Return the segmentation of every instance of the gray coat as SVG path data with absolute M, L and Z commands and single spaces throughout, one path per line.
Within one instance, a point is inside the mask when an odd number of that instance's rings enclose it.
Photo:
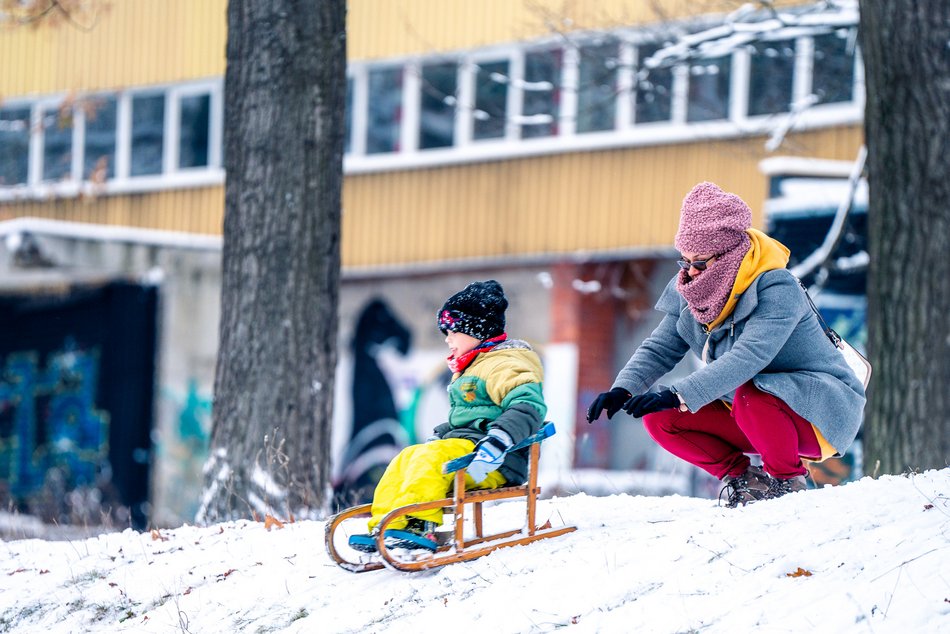
M 797 413 L 817 427 L 828 442 L 842 454 L 854 441 L 862 420 L 865 397 L 863 386 L 823 331 L 798 282 L 786 268 L 762 273 L 740 297 L 732 313 L 725 322 L 707 334 L 703 325 L 694 319 L 685 300 L 676 289 L 676 277 L 667 286 L 655 307 L 665 315 L 656 329 L 640 346 L 618 375 L 613 387 L 621 387 L 633 394 L 643 393 L 672 368 L 691 350 L 703 359 L 704 346 L 706 365 L 674 384 L 690 411 L 694 412 L 717 399 L 731 402 L 736 389 L 751 379 L 757 388 L 781 399 Z

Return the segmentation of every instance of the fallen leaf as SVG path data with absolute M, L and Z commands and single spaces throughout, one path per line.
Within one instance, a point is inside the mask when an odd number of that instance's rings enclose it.
M 265 518 L 264 524 L 266 529 L 269 531 L 274 527 L 279 528 L 279 529 L 284 527 L 284 523 L 279 520 L 271 515 L 267 514 Z
M 153 541 L 166 541 L 169 539 L 162 535 L 158 529 L 152 529 L 150 533 Z
M 924 506 L 924 510 L 929 510 L 935 507 L 934 506 L 933 504 L 925 504 Z
M 799 566 L 795 572 L 785 574 L 788 577 L 805 577 L 812 576 L 813 573 L 800 567 Z

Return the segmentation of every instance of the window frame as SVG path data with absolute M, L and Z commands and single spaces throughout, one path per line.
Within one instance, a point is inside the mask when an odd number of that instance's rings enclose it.
M 90 194 L 119 194 L 218 185 L 225 181 L 222 163 L 223 141 L 223 77 L 182 83 L 140 87 L 119 91 L 94 91 L 77 96 L 69 93 L 59 93 L 36 99 L 11 99 L 3 101 L 6 108 L 29 108 L 31 129 L 26 184 L 0 187 L 0 202 L 28 199 L 66 198 Z M 131 139 L 131 106 L 133 97 L 148 94 L 165 95 L 165 105 L 163 124 L 163 159 L 160 174 L 130 176 Z M 113 97 L 116 102 L 115 161 L 112 175 L 103 183 L 92 183 L 85 174 L 86 134 L 86 118 L 84 104 L 101 97 Z M 177 168 L 178 151 L 181 135 L 180 124 L 180 104 L 183 97 L 209 95 L 208 166 Z M 42 124 L 42 117 L 55 114 L 65 101 L 71 101 L 72 131 L 72 153 L 69 172 L 63 180 L 43 181 L 45 142 L 45 130 Z
M 2 106 L 4 110 L 17 110 L 26 111 L 27 137 L 26 141 L 27 155 L 25 159 L 26 174 L 24 183 L 17 183 L 6 185 L 0 185 L 0 192 L 7 190 L 22 189 L 30 186 L 30 176 L 32 152 L 31 145 L 33 141 L 33 134 L 30 132 L 35 124 L 33 112 L 35 101 L 27 99 L 3 99 Z
M 350 62 L 347 69 L 350 105 L 349 150 L 344 156 L 344 172 L 350 174 L 410 169 L 580 151 L 678 143 L 705 139 L 731 139 L 766 134 L 776 125 L 775 117 L 794 117 L 797 130 L 861 123 L 865 98 L 863 64 L 860 48 L 855 49 L 851 101 L 818 104 L 796 113 L 782 112 L 751 116 L 747 113 L 752 70 L 748 52 L 740 45 L 730 55 L 729 102 L 725 119 L 688 122 L 689 61 L 671 67 L 670 120 L 639 122 L 635 120 L 636 67 L 641 46 L 664 40 L 654 31 L 626 28 L 598 32 L 582 32 L 467 50 Z M 98 193 L 126 193 L 223 184 L 223 77 L 184 82 L 138 87 L 126 90 L 90 92 L 88 98 L 106 94 L 116 98 L 116 144 L 113 176 L 95 187 Z M 82 108 L 73 104 L 73 153 L 69 180 L 58 182 L 40 182 L 43 167 L 44 132 L 37 128 L 42 113 L 75 96 L 63 93 L 35 99 L 6 98 L 5 107 L 30 107 L 31 130 L 26 184 L 0 186 L 0 200 L 79 195 L 92 185 L 84 176 L 86 119 Z M 619 59 L 613 128 L 577 133 L 580 48 L 608 40 L 617 42 Z M 561 51 L 557 135 L 522 138 L 526 53 L 555 49 Z M 457 97 L 452 145 L 420 149 L 421 68 L 442 63 L 455 63 Z M 366 154 L 369 117 L 368 76 L 373 68 L 402 68 L 398 148 L 393 152 Z M 130 176 L 132 98 L 152 92 L 166 95 L 162 168 L 160 174 Z M 505 100 L 504 134 L 496 138 L 475 139 L 475 84 L 478 65 L 490 62 L 508 63 L 509 79 Z M 209 94 L 210 114 L 207 166 L 179 168 L 181 99 Z M 846 17 L 813 24 L 794 33 L 759 39 L 794 40 L 796 52 L 793 74 L 793 105 L 806 102 L 814 77 L 814 37 L 830 30 L 856 29 L 858 24 Z

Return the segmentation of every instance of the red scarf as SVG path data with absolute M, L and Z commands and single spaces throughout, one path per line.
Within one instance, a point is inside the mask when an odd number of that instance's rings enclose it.
M 485 340 L 472 349 L 458 357 L 450 356 L 446 359 L 448 367 L 454 374 L 463 372 L 472 362 L 479 353 L 490 350 L 507 338 L 506 332 L 496 337 Z

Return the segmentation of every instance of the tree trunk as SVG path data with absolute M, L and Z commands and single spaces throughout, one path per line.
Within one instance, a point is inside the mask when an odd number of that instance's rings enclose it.
M 944 468 L 950 459 L 950 278 L 947 268 L 950 256 L 950 24 L 950 2 L 895 2 L 891 0 L 860 0 L 860 40 L 866 71 L 867 101 L 865 121 L 868 180 L 870 186 L 868 308 L 869 351 L 874 370 L 870 386 L 865 428 L 865 472 L 899 473 L 908 469 Z
M 220 341 L 216 372 L 211 455 L 206 470 L 205 495 L 197 520 L 207 522 L 272 514 L 279 518 L 325 512 L 327 501 L 333 388 L 335 371 L 340 260 L 340 217 L 345 96 L 345 0 L 324 0 L 314 3 L 295 0 L 230 0 L 228 7 L 227 69 L 225 78 L 224 157 L 226 178 Z

